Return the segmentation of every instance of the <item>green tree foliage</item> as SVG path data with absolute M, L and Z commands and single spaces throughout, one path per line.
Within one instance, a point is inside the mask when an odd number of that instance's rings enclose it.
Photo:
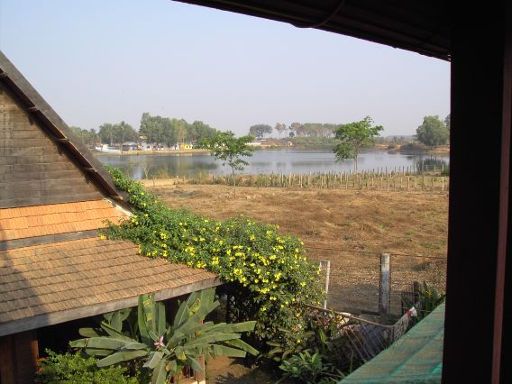
M 447 143 L 449 139 L 449 130 L 445 123 L 436 115 L 434 116 L 426 116 L 424 117 L 422 125 L 419 126 L 416 131 L 416 136 L 419 141 L 425 145 L 433 147 L 433 146 L 442 145 Z
M 169 118 L 158 116 L 152 116 L 148 113 L 143 113 L 140 125 L 139 134 L 144 137 L 147 142 L 159 144 L 164 144 L 169 147 L 177 143 L 177 134 L 176 129 Z
M 158 384 L 168 383 L 170 378 L 180 373 L 185 366 L 191 366 L 196 372 L 204 369 L 198 359 L 204 355 L 207 359 L 219 356 L 245 357 L 247 352 L 255 356 L 259 352 L 241 339 L 241 333 L 254 331 L 255 321 L 232 324 L 221 323 L 215 324 L 211 321 L 205 321 L 206 317 L 221 304 L 215 300 L 215 289 L 207 289 L 200 292 L 194 292 L 180 305 L 172 323 L 167 323 L 165 304 L 155 301 L 153 295 L 140 295 L 138 304 L 136 330 L 129 324 L 130 310 L 125 310 L 106 316 L 99 329 L 83 328 L 78 332 L 86 338 L 70 342 L 70 347 L 82 349 L 88 355 L 100 358 L 97 362 L 97 367 L 107 367 L 124 362 L 135 361 L 143 361 L 142 367 L 152 371 L 151 383 Z
M 199 141 L 198 146 L 201 148 L 208 149 L 215 158 L 222 161 L 223 165 L 227 165 L 231 168 L 234 184 L 235 182 L 235 172 L 243 170 L 249 163 L 242 158 L 252 156 L 254 148 L 247 144 L 254 140 L 254 137 L 249 135 L 236 138 L 233 132 L 227 131 L 225 132 L 219 132 L 212 136 L 203 139 Z
M 102 143 L 107 143 L 111 145 L 117 144 L 121 144 L 125 142 L 134 141 L 138 141 L 138 133 L 134 130 L 132 126 L 128 124 L 123 121 L 116 124 L 107 123 L 100 125 L 99 135 Z
M 99 139 L 98 135 L 94 129 L 86 130 L 76 126 L 71 126 L 69 127 L 72 132 L 80 142 L 88 147 L 93 147 L 99 140 Z
M 197 143 L 199 140 L 213 137 L 217 133 L 217 129 L 211 127 L 207 124 L 201 121 L 194 121 L 192 124 L 188 125 L 188 129 L 187 134 L 188 140 L 193 143 Z
M 264 137 L 266 135 L 270 135 L 272 132 L 272 128 L 270 125 L 264 124 L 257 124 L 250 127 L 249 132 L 250 135 L 260 139 Z
M 178 119 L 159 116 L 153 116 L 146 112 L 142 114 L 139 133 L 149 142 L 159 144 L 165 144 L 168 148 L 178 143 L 196 143 L 199 139 L 211 137 L 218 131 L 201 121 L 194 121 L 191 125 L 185 119 Z
M 345 124 L 339 125 L 335 132 L 335 136 L 337 143 L 333 151 L 335 153 L 337 160 L 352 159 L 354 160 L 354 169 L 357 170 L 357 158 L 361 149 L 374 143 L 374 139 L 378 136 L 384 127 L 373 125 L 373 120 L 367 115 L 363 120 Z
M 283 361 L 279 367 L 284 373 L 284 378 L 290 378 L 295 379 L 298 383 L 309 384 L 334 384 L 339 382 L 344 376 L 332 363 L 326 361 L 326 357 L 322 355 L 319 351 L 312 352 L 309 350 L 305 350 L 300 352 Z
M 279 123 L 277 123 L 275 124 L 274 129 L 278 134 L 280 137 L 285 131 L 286 133 L 287 128 L 286 124 L 277 122 Z
M 319 137 L 328 138 L 334 136 L 334 132 L 337 126 L 336 124 L 322 123 L 306 123 L 292 122 L 288 128 L 290 132 L 294 134 L 293 137 Z
M 450 131 L 451 123 L 451 114 L 449 114 L 445 117 L 444 122 L 448 130 L 449 131 Z
M 108 238 L 130 240 L 139 245 L 142 254 L 149 257 L 161 257 L 176 263 L 182 263 L 194 268 L 204 268 L 215 273 L 225 282 L 231 298 L 232 317 L 234 321 L 256 320 L 255 336 L 261 344 L 271 339 L 285 350 L 304 342 L 307 325 L 305 314 L 310 311 L 305 305 L 319 303 L 322 298 L 318 275 L 318 266 L 307 260 L 302 242 L 296 237 L 279 233 L 276 226 L 257 223 L 246 218 L 237 218 L 224 221 L 218 221 L 195 215 L 186 211 L 179 211 L 168 208 L 154 196 L 148 193 L 141 184 L 128 178 L 119 169 L 109 169 L 115 183 L 118 188 L 128 193 L 128 202 L 133 208 L 134 215 L 119 226 L 111 226 L 107 233 Z

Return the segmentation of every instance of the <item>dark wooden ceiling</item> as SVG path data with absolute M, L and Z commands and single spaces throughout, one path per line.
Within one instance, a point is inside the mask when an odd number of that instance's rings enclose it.
M 446 60 L 450 60 L 450 29 L 447 2 L 442 0 L 423 1 L 409 0 L 292 0 L 176 0 L 181 2 L 200 5 L 289 23 L 300 28 L 313 28 L 338 33 L 417 52 L 421 54 Z

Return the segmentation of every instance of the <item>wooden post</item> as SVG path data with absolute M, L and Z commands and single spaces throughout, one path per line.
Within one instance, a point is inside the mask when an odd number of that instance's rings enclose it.
M 385 315 L 389 314 L 390 300 L 391 283 L 390 272 L 390 253 L 382 253 L 380 259 L 380 264 L 379 299 L 379 312 L 381 315 Z
M 329 291 L 330 275 L 330 260 L 323 260 L 325 261 L 321 261 L 320 264 L 321 265 L 325 263 L 326 269 L 325 290 L 325 299 L 323 304 L 323 308 L 326 309 L 327 309 L 327 296 Z
M 0 338 L 0 380 L 2 384 L 16 384 L 33 383 L 37 365 L 38 353 L 38 341 L 36 331 L 27 331 L 11 335 L 5 336 Z

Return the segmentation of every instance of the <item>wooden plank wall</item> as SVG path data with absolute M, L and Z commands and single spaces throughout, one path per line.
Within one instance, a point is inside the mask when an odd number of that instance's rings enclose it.
M 61 203 L 79 201 L 93 200 L 103 197 L 96 188 L 67 156 L 59 151 L 57 146 L 28 115 L 11 97 L 0 85 L 0 208 L 33 205 Z
M 34 373 L 35 375 L 38 356 L 38 343 L 36 331 L 29 331 L 7 336 L 0 337 L 0 384 L 30 384 L 34 382 Z

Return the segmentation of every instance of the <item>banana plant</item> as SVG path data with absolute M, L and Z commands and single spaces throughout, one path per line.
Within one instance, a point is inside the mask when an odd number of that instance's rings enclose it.
M 255 321 L 232 324 L 221 323 L 215 324 L 210 321 L 204 321 L 207 315 L 220 305 L 215 299 L 215 289 L 207 289 L 202 291 L 193 293 L 180 305 L 172 323 L 167 323 L 164 303 L 154 301 L 154 295 L 143 295 L 139 296 L 136 324 L 128 324 L 130 329 L 123 332 L 123 324 L 129 323 L 130 309 L 115 312 L 105 315 L 99 329 L 83 328 L 78 331 L 84 338 L 70 342 L 70 347 L 82 349 L 86 354 L 98 358 L 97 365 L 103 367 L 130 361 L 143 361 L 143 367 L 152 370 L 152 384 L 163 384 L 169 382 L 170 378 L 180 373 L 185 366 L 189 366 L 195 371 L 202 371 L 202 366 L 199 361 L 200 357 L 210 358 L 218 356 L 245 357 L 247 353 L 257 355 L 258 351 L 241 339 L 241 333 L 254 331 Z

